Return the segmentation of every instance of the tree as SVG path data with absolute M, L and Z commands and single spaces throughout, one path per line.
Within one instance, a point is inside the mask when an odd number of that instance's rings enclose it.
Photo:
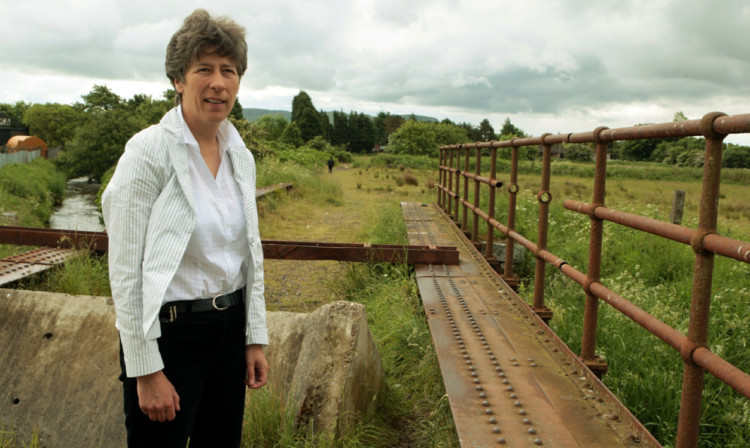
M 728 168 L 750 168 L 750 147 L 740 146 L 729 144 L 723 153 L 722 160 L 722 166 Z
M 438 146 L 442 145 L 459 144 L 465 143 L 471 141 L 468 136 L 465 128 L 441 122 L 437 124 L 431 124 L 433 132 L 435 133 L 435 141 Z
M 124 108 L 117 108 L 90 115 L 84 123 L 78 127 L 66 153 L 63 157 L 62 162 L 69 170 L 72 177 L 88 176 L 91 181 L 99 181 L 104 173 L 117 162 L 124 151 L 125 143 L 137 132 L 144 128 L 146 124 L 142 119 Z
M 45 141 L 49 147 L 65 146 L 74 136 L 77 127 L 83 120 L 84 116 L 82 112 L 69 105 L 62 105 L 54 103 L 49 104 L 36 104 L 29 107 L 25 112 L 22 121 L 29 126 L 31 134 Z
M 688 119 L 682 111 L 679 111 L 674 114 L 673 122 L 687 121 Z
M 494 129 L 486 118 L 481 121 L 478 130 L 479 141 L 488 142 L 496 139 L 496 134 L 495 136 Z
M 400 154 L 427 155 L 433 156 L 437 155 L 438 149 L 438 145 L 436 142 L 436 135 L 431 124 L 424 122 L 410 121 L 405 123 L 389 137 L 389 145 L 395 153 Z
M 342 111 L 333 111 L 333 123 L 330 135 L 330 140 L 332 145 L 337 146 L 343 145 L 348 146 L 350 140 L 349 135 L 349 127 L 348 116 Z
M 388 138 L 388 134 L 386 130 L 386 126 L 385 121 L 389 113 L 384 112 L 380 112 L 373 120 L 373 125 L 375 129 L 376 137 L 376 144 L 383 146 L 387 144 Z
M 400 126 L 404 124 L 406 120 L 402 116 L 398 115 L 389 115 L 384 119 L 386 133 L 390 136 L 394 132 L 400 128 Z
M 293 98 L 292 105 L 292 111 L 291 122 L 297 124 L 301 133 L 301 137 L 305 142 L 319 135 L 324 135 L 320 114 L 314 106 L 310 97 L 305 91 L 301 91 Z
M 281 136 L 288 123 L 282 114 L 276 114 L 274 115 L 265 115 L 254 121 L 254 123 L 265 136 L 266 140 L 278 140 Z
M 82 105 L 84 110 L 87 112 L 112 110 L 122 104 L 122 98 L 113 92 L 107 87 L 103 85 L 95 85 L 90 92 L 81 96 L 84 101 Z
M 235 98 L 235 101 L 232 109 L 230 113 L 230 116 L 238 120 L 242 120 L 244 119 L 243 110 L 242 106 L 239 100 L 239 98 Z
M 13 120 L 20 123 L 23 123 L 23 118 L 25 113 L 27 109 L 31 107 L 31 104 L 22 101 L 18 101 L 12 105 L 4 103 L 0 105 L 0 112 L 4 113 L 10 117 Z
M 351 112 L 348 119 L 350 140 L 349 141 L 350 150 L 354 152 L 367 152 L 372 150 L 376 141 L 376 133 L 375 128 L 370 117 L 363 113 Z
M 507 140 L 516 137 L 520 138 L 528 136 L 521 130 L 511 123 L 509 117 L 507 117 L 500 132 L 500 140 Z
M 312 108 L 307 108 L 302 110 L 297 120 L 292 120 L 299 128 L 303 141 L 306 142 L 317 136 L 322 135 L 320 116 L 316 110 Z
M 300 147 L 305 143 L 302 137 L 300 129 L 296 122 L 291 122 L 286 127 L 280 136 L 279 141 L 283 143 L 289 144 L 295 147 Z

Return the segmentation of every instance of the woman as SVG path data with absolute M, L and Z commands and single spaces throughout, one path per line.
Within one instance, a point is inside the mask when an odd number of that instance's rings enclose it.
M 251 154 L 227 118 L 232 109 L 248 61 L 244 29 L 227 18 L 213 18 L 205 10 L 195 10 L 173 36 L 167 48 L 166 72 L 176 91 L 176 107 L 167 113 L 160 123 L 136 134 L 128 143 L 102 199 L 103 213 L 109 237 L 109 271 L 121 345 L 121 361 L 128 446 L 185 447 L 190 437 L 190 447 L 237 447 L 240 443 L 246 386 L 260 389 L 267 381 L 269 368 L 262 348 L 268 343 L 263 292 L 263 260 L 255 200 L 255 165 Z

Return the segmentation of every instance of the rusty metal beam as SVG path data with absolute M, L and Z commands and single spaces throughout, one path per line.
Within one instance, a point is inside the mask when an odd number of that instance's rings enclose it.
M 358 262 L 405 262 L 409 264 L 424 263 L 458 264 L 458 252 L 455 247 L 437 246 L 379 245 L 339 243 L 281 241 L 262 240 L 265 258 L 270 259 L 305 260 L 332 260 Z M 0 226 L 0 244 L 73 248 L 86 248 L 99 252 L 105 252 L 108 247 L 108 235 L 104 232 L 85 232 L 55 229 L 46 229 L 9 226 Z
M 458 264 L 458 251 L 456 247 L 437 246 L 397 245 L 381 245 L 309 242 L 277 241 L 264 240 L 262 243 L 265 257 L 269 259 L 306 260 L 332 260 L 358 262 L 405 262 L 409 264 L 422 263 L 445 264 Z

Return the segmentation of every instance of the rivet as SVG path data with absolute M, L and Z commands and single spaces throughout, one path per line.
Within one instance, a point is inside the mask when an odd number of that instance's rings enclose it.
M 476 378 L 472 381 L 476 384 L 478 384 L 480 382 L 478 378 Z
M 493 361 L 492 364 L 496 366 L 500 366 L 499 365 L 498 361 Z
M 471 360 L 467 360 L 466 363 L 468 365 L 470 365 L 469 370 L 474 370 L 476 369 L 472 364 L 471 366 L 472 362 Z
M 507 385 L 508 383 L 509 385 L 509 380 L 505 379 L 501 381 L 503 382 L 502 383 Z
M 517 394 L 513 393 L 512 392 L 509 396 L 510 398 L 515 399 L 517 398 Z
M 537 367 L 537 364 L 535 363 L 531 363 L 530 366 L 533 367 Z
M 516 366 L 519 366 L 519 363 L 515 362 L 511 365 L 518 367 Z
M 528 425 L 532 423 L 530 419 L 526 418 L 523 419 L 523 424 L 527 424 Z
M 497 434 L 501 433 L 501 431 L 499 427 L 494 427 L 493 430 L 494 433 Z
M 497 439 L 497 443 L 500 444 L 505 444 L 506 442 L 505 438 L 501 437 Z
M 532 434 L 532 435 L 537 433 L 537 430 L 534 428 L 530 428 L 526 431 L 530 434 Z
M 487 398 L 487 394 L 485 392 L 481 392 L 479 395 L 480 398 Z
M 481 391 L 484 389 L 483 386 L 479 385 L 477 387 L 476 385 L 476 390 Z
M 535 445 L 539 446 L 543 445 L 543 441 L 542 443 L 541 439 L 535 439 L 534 442 Z
M 503 378 L 507 376 L 506 375 L 505 373 L 501 371 L 498 375 L 498 376 Z
M 527 411 L 523 409 L 522 409 L 518 411 L 518 414 L 521 415 L 527 415 Z
M 493 413 L 492 409 L 486 409 L 485 412 L 485 414 L 490 415 L 494 414 Z
M 517 402 L 514 402 L 514 406 L 517 407 L 521 407 L 522 405 L 519 401 L 515 401 Z
M 469 376 L 476 377 L 479 375 L 475 372 L 471 372 L 471 375 Z
M 498 365 L 495 369 L 495 371 L 499 372 L 503 372 L 503 369 Z M 505 375 L 500 375 L 503 376 Z
M 490 405 L 489 401 L 485 400 L 482 402 L 482 406 L 488 406 Z
M 488 419 L 489 423 L 493 424 L 497 423 L 497 419 L 494 417 L 492 417 Z

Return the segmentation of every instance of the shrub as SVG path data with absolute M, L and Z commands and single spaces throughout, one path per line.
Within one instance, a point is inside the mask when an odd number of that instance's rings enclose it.
M 416 176 L 409 172 L 408 172 L 404 174 L 404 180 L 407 185 L 411 185 L 416 186 L 419 184 L 418 180 Z

